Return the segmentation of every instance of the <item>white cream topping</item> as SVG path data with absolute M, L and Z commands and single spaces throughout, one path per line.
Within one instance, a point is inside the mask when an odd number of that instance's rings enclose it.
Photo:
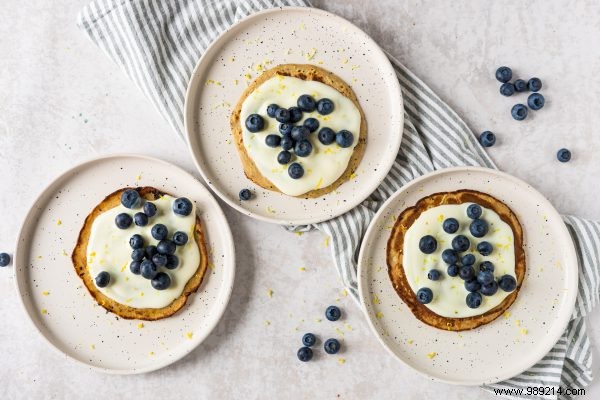
M 297 196 L 319 188 L 325 187 L 335 182 L 345 171 L 359 138 L 361 119 L 360 112 L 353 102 L 333 88 L 320 82 L 284 76 L 275 76 L 262 84 L 247 97 L 243 103 L 240 117 L 244 146 L 261 174 L 271 181 L 280 191 L 288 195 Z M 295 124 L 300 124 L 307 118 L 316 118 L 320 124 L 319 129 L 310 135 L 310 141 L 314 149 L 308 157 L 297 157 L 292 153 L 292 162 L 299 162 L 304 168 L 304 177 L 292 180 L 287 171 L 289 165 L 282 165 L 277 162 L 277 154 L 283 150 L 279 147 L 273 149 L 265 144 L 265 137 L 269 134 L 279 134 L 279 122 L 267 116 L 266 112 L 267 106 L 273 103 L 286 108 L 296 106 L 297 98 L 303 94 L 309 94 L 316 99 L 328 98 L 334 102 L 334 110 L 331 114 L 323 116 L 315 112 L 308 113 L 304 112 L 302 120 Z M 354 137 L 353 146 L 343 149 L 335 143 L 324 145 L 317 139 L 318 130 L 326 126 L 337 132 L 343 129 L 350 131 Z M 251 133 L 245 126 L 246 117 L 254 113 L 261 115 L 265 121 L 265 127 L 261 132 Z
M 451 277 L 447 274 L 447 265 L 442 259 L 441 255 L 444 249 L 452 248 L 451 243 L 455 236 L 461 234 L 466 236 L 470 241 L 471 247 L 467 252 L 459 253 L 459 260 L 464 255 L 470 253 L 476 256 L 475 271 L 479 273 L 479 264 L 484 261 L 491 261 L 495 266 L 494 275 L 496 280 L 504 274 L 515 275 L 514 236 L 512 230 L 508 224 L 501 220 L 498 214 L 492 210 L 482 207 L 483 212 L 480 218 L 485 220 L 489 226 L 489 232 L 482 238 L 476 238 L 468 231 L 471 220 L 466 213 L 466 209 L 472 202 L 458 205 L 443 205 L 429 209 L 422 213 L 407 231 L 404 238 L 403 253 L 403 267 L 409 284 L 415 293 L 422 287 L 429 287 L 433 293 L 433 301 L 425 306 L 438 315 L 445 317 L 461 318 L 480 315 L 490 310 L 502 302 L 508 293 L 499 288 L 493 296 L 482 296 L 482 303 L 479 308 L 471 309 L 466 304 L 466 297 L 469 293 L 464 286 L 464 282 L 459 276 Z M 426 235 L 431 235 L 435 237 L 438 243 L 436 251 L 431 254 L 423 254 L 419 248 L 419 240 Z M 446 233 L 442 227 L 443 221 L 448 218 L 455 218 L 460 224 L 459 230 L 453 234 Z M 476 246 L 480 241 L 486 241 L 493 245 L 493 252 L 488 256 L 483 256 L 477 251 Z M 427 276 L 430 269 L 438 269 L 441 273 L 441 278 L 437 281 L 429 280 Z
M 157 208 L 157 214 L 149 219 L 149 223 L 144 227 L 139 227 L 133 223 L 128 229 L 119 229 L 115 223 L 115 217 L 121 213 L 127 213 L 132 216 L 138 212 L 143 212 L 141 207 L 133 210 L 125 208 L 122 204 L 99 215 L 93 223 L 87 249 L 88 267 L 93 279 L 101 272 L 106 270 L 111 276 L 110 284 L 103 288 L 98 288 L 103 294 L 119 303 L 136 308 L 161 308 L 167 306 L 182 294 L 186 284 L 196 271 L 200 261 L 200 253 L 194 237 L 194 233 L 196 221 L 196 208 L 194 204 L 192 214 L 185 216 L 177 215 L 171 210 L 175 197 L 165 195 L 159 199 L 153 202 Z M 140 234 L 144 240 L 144 246 L 157 245 L 158 241 L 151 236 L 151 227 L 158 223 L 164 224 L 169 230 L 168 239 L 177 231 L 185 232 L 188 236 L 188 242 L 182 246 L 177 246 L 175 254 L 179 259 L 179 266 L 172 270 L 160 267 L 158 271 L 166 272 L 171 277 L 171 285 L 166 290 L 156 290 L 151 285 L 151 281 L 132 273 L 129 268 L 132 250 L 128 241 L 133 234 Z

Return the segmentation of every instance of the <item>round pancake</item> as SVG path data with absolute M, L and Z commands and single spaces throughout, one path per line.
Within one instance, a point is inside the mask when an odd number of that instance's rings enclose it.
M 72 260 L 76 273 L 82 280 L 92 297 L 105 309 L 125 319 L 156 320 L 168 317 L 174 314 L 184 306 L 188 297 L 198 289 L 206 272 L 208 264 L 208 253 L 206 247 L 200 219 L 197 215 L 194 236 L 200 252 L 200 263 L 195 273 L 187 282 L 181 295 L 165 308 L 135 308 L 119 303 L 100 292 L 96 286 L 94 280 L 87 267 L 87 248 L 93 222 L 102 213 L 119 205 L 122 192 L 129 189 L 135 189 L 141 197 L 147 200 L 156 200 L 166 194 L 152 187 L 142 187 L 140 188 L 122 188 L 109 195 L 88 215 L 80 232 L 77 244 L 72 254 Z
M 240 117 L 242 105 L 247 97 L 263 83 L 276 75 L 296 77 L 300 79 L 317 81 L 325 84 L 335 89 L 354 103 L 361 115 L 361 121 L 359 137 L 347 167 L 340 177 L 333 183 L 325 187 L 313 190 L 295 197 L 310 198 L 316 198 L 333 191 L 352 176 L 356 170 L 364 153 L 367 137 L 367 125 L 364 113 L 352 89 L 340 78 L 334 74 L 322 68 L 308 64 L 282 64 L 266 71 L 259 76 L 247 87 L 233 110 L 230 120 L 231 129 L 247 178 L 265 189 L 281 192 L 276 186 L 260 173 L 254 162 L 248 154 L 244 145 Z
M 395 223 L 387 245 L 387 256 L 388 274 L 395 290 L 404 302 L 418 319 L 431 326 L 441 329 L 453 331 L 460 331 L 473 329 L 492 321 L 505 312 L 515 300 L 521 287 L 525 274 L 526 269 L 525 254 L 523 248 L 523 233 L 522 228 L 516 216 L 507 205 L 490 195 L 481 192 L 470 190 L 459 190 L 454 192 L 436 193 L 421 199 L 413 207 L 409 207 L 401 213 Z M 418 301 L 415 293 L 407 281 L 402 264 L 403 256 L 403 239 L 406 232 L 423 212 L 431 208 L 442 205 L 467 203 L 472 202 L 493 210 L 499 215 L 501 219 L 511 227 L 514 235 L 515 267 L 517 286 L 499 305 L 481 315 L 463 318 L 451 318 L 443 317 L 435 313 Z

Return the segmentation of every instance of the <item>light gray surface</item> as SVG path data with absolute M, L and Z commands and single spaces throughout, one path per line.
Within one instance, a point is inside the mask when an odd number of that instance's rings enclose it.
M 233 298 L 222 322 L 204 344 L 179 363 L 150 375 L 129 377 L 107 376 L 83 369 L 55 354 L 32 328 L 18 304 L 11 269 L 0 270 L 1 315 L 0 342 L 0 398 L 115 398 L 129 396 L 188 398 L 262 397 L 313 398 L 430 398 L 442 394 L 450 400 L 476 396 L 493 399 L 476 388 L 456 387 L 430 382 L 390 357 L 372 336 L 356 304 L 343 295 L 321 234 L 289 235 L 276 226 L 256 222 L 226 209 L 236 239 L 238 266 Z M 475 131 L 487 129 L 497 132 L 500 143 L 489 151 L 500 168 L 528 181 L 548 197 L 560 211 L 600 220 L 600 205 L 598 201 L 600 134 L 600 114 L 596 110 L 600 88 L 600 30 L 597 19 L 600 5 L 582 1 L 501 2 L 349 1 L 313 1 L 318 6 L 339 13 L 368 31 L 387 50 L 399 58 L 457 110 Z M 32 200 L 54 176 L 78 162 L 99 154 L 127 151 L 151 155 L 171 161 L 196 174 L 184 144 L 178 140 L 131 82 L 75 28 L 74 17 L 87 0 L 31 1 L 4 0 L 0 20 L 0 142 L 2 195 L 0 199 L 0 249 L 12 251 L 17 229 Z M 510 65 L 519 77 L 539 76 L 544 82 L 546 107 L 521 124 L 511 119 L 510 108 L 516 99 L 500 97 L 493 72 L 499 64 Z M 344 331 L 344 354 L 324 357 L 322 350 L 315 361 L 304 365 L 294 358 L 303 332 L 314 331 L 323 339 L 339 335 L 334 328 Z M 325 306 L 338 299 L 346 314 L 343 323 L 316 322 Z M 571 147 L 575 160 L 563 166 L 554 159 L 557 148 Z M 600 318 L 594 314 L 590 326 L 595 358 L 600 337 Z M 600 383 L 594 382 L 586 397 L 600 397 Z

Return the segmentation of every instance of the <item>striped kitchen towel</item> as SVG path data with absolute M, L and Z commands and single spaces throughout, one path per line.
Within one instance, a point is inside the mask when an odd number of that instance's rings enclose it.
M 309 2 L 298 0 L 95 0 L 83 9 L 78 18 L 78 25 L 141 89 L 178 134 L 183 137 L 183 108 L 187 84 L 196 63 L 212 40 L 234 23 L 247 15 L 270 7 L 295 6 L 307 6 Z M 412 73 L 396 60 L 390 57 L 395 67 L 405 101 L 405 121 L 401 148 L 390 173 L 373 194 L 360 205 L 346 214 L 329 221 L 298 229 L 318 229 L 331 236 L 332 251 L 336 267 L 344 283 L 355 296 L 357 295 L 356 256 L 364 232 L 382 203 L 405 184 L 417 177 L 437 169 L 466 165 L 496 167 L 461 118 Z M 600 224 L 569 216 L 565 219 L 578 249 L 580 274 L 579 293 L 573 318 L 564 334 L 548 355 L 527 372 L 503 382 L 482 388 L 490 392 L 495 388 L 515 389 L 533 386 L 584 388 L 592 381 L 590 341 L 586 333 L 585 317 L 598 302 L 600 297 Z M 526 396 L 512 395 L 504 397 L 517 398 Z

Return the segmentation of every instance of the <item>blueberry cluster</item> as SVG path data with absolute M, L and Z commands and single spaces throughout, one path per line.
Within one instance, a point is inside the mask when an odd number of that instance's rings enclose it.
M 512 275 L 504 275 L 496 280 L 494 274 L 494 265 L 489 261 L 484 261 L 479 264 L 477 272 L 474 266 L 476 259 L 474 255 L 466 252 L 472 247 L 470 241 L 466 236 L 458 234 L 452 239 L 451 248 L 442 251 L 442 260 L 448 265 L 446 273 L 451 277 L 460 277 L 464 282 L 464 287 L 469 293 L 466 298 L 466 305 L 471 308 L 478 308 L 482 302 L 482 296 L 493 296 L 499 288 L 507 292 L 515 291 L 516 281 Z M 488 233 L 488 224 L 484 219 L 480 218 L 482 214 L 482 208 L 476 204 L 470 204 L 467 209 L 467 216 L 472 219 L 468 229 L 475 238 L 482 238 Z M 419 249 L 426 254 L 431 254 L 437 250 L 437 241 L 432 235 L 426 235 L 419 240 Z M 417 300 L 423 304 L 429 304 L 433 299 L 433 293 L 430 288 L 424 287 L 417 290 Z M 458 221 L 452 217 L 443 221 L 442 229 L 447 233 L 454 234 L 459 230 L 460 226 Z M 478 252 L 483 256 L 489 256 L 493 251 L 493 247 L 488 241 L 481 241 L 476 246 Z M 442 279 L 442 272 L 436 269 L 428 271 L 428 279 L 435 281 Z
M 333 112 L 334 104 L 329 98 L 323 98 L 318 101 L 308 94 L 303 94 L 297 100 L 297 107 L 285 108 L 275 104 L 270 104 L 266 111 L 268 117 L 273 118 L 279 123 L 279 134 L 273 133 L 266 136 L 265 141 L 266 145 L 274 148 L 281 147 L 282 151 L 277 156 L 278 163 L 282 165 L 288 165 L 288 174 L 293 179 L 300 179 L 304 174 L 304 169 L 299 162 L 292 162 L 292 150 L 296 157 L 307 157 L 313 152 L 313 146 L 310 140 L 311 134 L 319 129 L 320 123 L 316 118 L 309 117 L 299 124 L 303 117 L 303 113 L 317 112 L 322 115 L 327 115 Z M 322 144 L 329 145 L 335 142 L 342 148 L 347 148 L 353 145 L 354 139 L 353 134 L 347 130 L 342 130 L 336 133 L 331 128 L 323 127 L 318 132 L 317 137 Z M 265 120 L 260 114 L 251 114 L 246 118 L 245 125 L 250 132 L 258 132 L 265 129 Z
M 528 96 L 527 103 L 530 109 L 535 111 L 540 109 L 544 106 L 545 102 L 544 96 L 538 92 L 542 89 L 542 83 L 540 79 L 535 77 L 530 79 L 526 82 L 520 78 L 511 83 L 512 75 L 512 71 L 509 67 L 503 66 L 496 70 L 496 79 L 503 83 L 500 87 L 500 93 L 505 96 L 511 96 L 516 92 L 524 92 L 528 90 L 533 93 Z M 529 113 L 526 105 L 520 103 L 514 105 L 511 110 L 511 114 L 514 119 L 520 121 L 525 119 Z
M 177 247 L 185 245 L 188 241 L 188 236 L 185 232 L 177 231 L 168 239 L 169 234 L 168 229 L 165 225 L 159 223 L 152 226 L 151 231 L 151 236 L 158 241 L 157 245 L 147 245 L 141 235 L 135 234 L 130 237 L 129 244 L 133 250 L 131 256 L 129 268 L 132 273 L 143 277 L 151 281 L 152 287 L 157 290 L 166 290 L 171 284 L 171 277 L 166 273 L 157 269 L 163 267 L 169 270 L 177 268 L 179 264 L 179 259 L 175 254 Z M 128 229 L 134 221 L 137 226 L 146 226 L 151 218 L 156 215 L 157 209 L 153 203 L 145 202 L 143 206 L 143 212 L 137 212 L 133 218 L 127 213 L 119 213 L 115 219 L 115 223 L 119 229 Z M 123 192 L 121 196 L 121 204 L 127 208 L 132 209 L 139 208 L 143 201 L 136 190 L 130 189 Z M 191 201 L 186 198 L 178 198 L 173 203 L 173 212 L 178 215 L 185 216 L 189 215 L 193 210 Z M 107 271 L 102 271 L 96 276 L 95 280 L 97 287 L 105 287 L 110 283 L 111 277 Z
M 307 333 L 303 335 L 302 340 L 303 347 L 298 350 L 297 356 L 300 361 L 307 362 L 311 360 L 313 356 L 313 350 L 310 348 L 315 345 L 317 341 L 317 337 L 312 333 Z M 324 349 L 327 354 L 336 354 L 340 349 L 340 344 L 338 340 L 334 338 L 328 338 L 323 345 Z M 341 312 L 339 308 L 335 306 L 330 306 L 326 309 L 325 314 L 326 318 L 330 321 L 337 321 L 341 316 Z

